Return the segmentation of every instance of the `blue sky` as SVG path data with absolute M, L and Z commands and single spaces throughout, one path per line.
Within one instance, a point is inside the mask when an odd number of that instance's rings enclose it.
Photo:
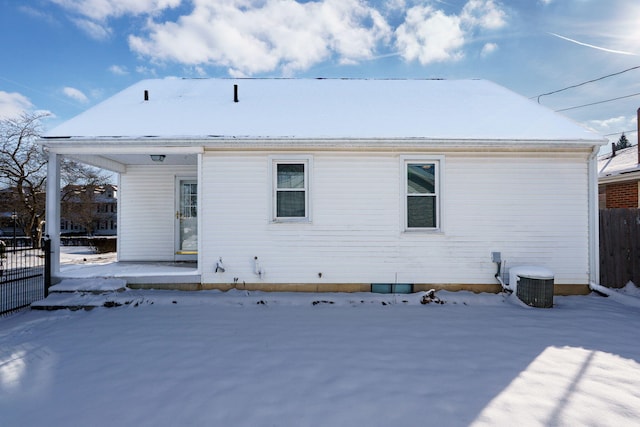
M 167 76 L 196 77 L 254 76 L 259 77 L 313 77 L 489 79 L 529 98 L 615 73 L 623 73 L 538 99 L 543 105 L 555 110 L 595 103 L 600 104 L 567 110 L 561 113 L 616 140 L 624 130 L 631 142 L 637 143 L 636 114 L 640 101 L 640 67 L 640 44 L 640 3 L 634 0 L 389 0 L 385 1 L 339 0 L 294 1 L 289 0 L 0 0 L 0 36 L 3 44 L 0 65 L 0 116 L 6 117 L 21 111 L 46 111 L 52 115 L 43 123 L 48 129 L 76 115 L 139 80 Z

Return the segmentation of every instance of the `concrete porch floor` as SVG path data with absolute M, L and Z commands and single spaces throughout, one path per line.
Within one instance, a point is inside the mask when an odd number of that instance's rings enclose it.
M 54 276 L 54 283 L 67 278 L 73 279 L 84 278 L 120 278 L 126 280 L 127 285 L 179 284 L 177 285 L 194 284 L 199 285 L 201 281 L 196 262 L 127 262 L 117 261 L 115 253 L 97 254 L 87 247 L 68 247 L 61 247 L 60 272 Z
M 190 279 L 187 283 L 200 283 L 200 275 L 197 268 L 197 263 L 193 262 L 118 262 L 117 261 L 101 264 L 75 264 L 61 265 L 60 270 L 60 278 L 80 278 L 103 277 L 130 278 L 127 283 L 151 283 L 153 282 L 141 282 L 138 280 L 146 280 L 151 277 L 164 278 L 167 280 L 154 283 L 177 283 L 177 279 L 184 278 Z M 185 283 L 183 280 L 178 283 Z
M 102 264 L 64 264 L 60 266 L 60 274 L 56 276 L 56 279 L 85 279 L 97 277 L 114 277 L 126 280 L 128 285 L 179 284 L 200 284 L 200 275 L 198 272 L 198 267 L 197 263 L 177 262 L 114 262 Z
M 116 261 L 102 264 L 73 264 L 61 265 L 59 274 L 56 279 L 73 278 L 86 278 L 107 277 L 122 278 L 130 285 L 143 284 L 141 285 L 164 284 L 199 284 L 201 280 L 201 276 L 198 272 L 197 263 L 181 262 L 114 262 Z

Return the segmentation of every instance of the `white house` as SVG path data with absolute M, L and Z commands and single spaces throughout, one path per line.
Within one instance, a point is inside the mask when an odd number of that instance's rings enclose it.
M 599 156 L 598 160 L 599 182 L 599 204 L 601 209 L 632 208 L 640 208 L 640 144 L 622 149 L 616 150 L 614 144 L 612 144 L 612 152 Z
M 55 251 L 59 236 L 58 180 L 60 156 L 69 156 L 119 173 L 118 261 L 197 261 L 197 276 L 186 285 L 184 278 L 162 285 L 198 288 L 331 291 L 369 291 L 372 284 L 404 284 L 403 290 L 433 288 L 498 290 L 494 252 L 509 266 L 525 264 L 545 267 L 554 273 L 557 293 L 582 293 L 598 278 L 597 153 L 606 140 L 569 120 L 498 85 L 479 80 L 230 79 L 187 79 L 169 78 L 139 82 L 47 133 L 42 142 L 50 152 L 47 222 Z M 54 275 L 60 275 L 59 263 L 53 262 Z

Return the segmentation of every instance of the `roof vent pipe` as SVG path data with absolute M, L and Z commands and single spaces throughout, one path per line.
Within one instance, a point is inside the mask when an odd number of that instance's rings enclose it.
M 611 143 L 612 151 L 612 153 L 611 157 L 615 157 L 616 155 L 616 143 Z
M 237 103 L 239 102 L 238 93 L 238 85 L 236 84 L 234 84 L 234 102 Z
M 149 92 L 148 90 L 144 90 L 144 101 L 148 101 L 149 99 Z

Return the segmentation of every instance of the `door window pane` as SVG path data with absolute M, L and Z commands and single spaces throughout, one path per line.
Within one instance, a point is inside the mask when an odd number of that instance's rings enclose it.
M 193 181 L 181 181 L 180 190 L 180 202 L 179 211 L 180 213 L 178 221 L 179 231 L 178 251 L 197 251 L 197 182 Z

